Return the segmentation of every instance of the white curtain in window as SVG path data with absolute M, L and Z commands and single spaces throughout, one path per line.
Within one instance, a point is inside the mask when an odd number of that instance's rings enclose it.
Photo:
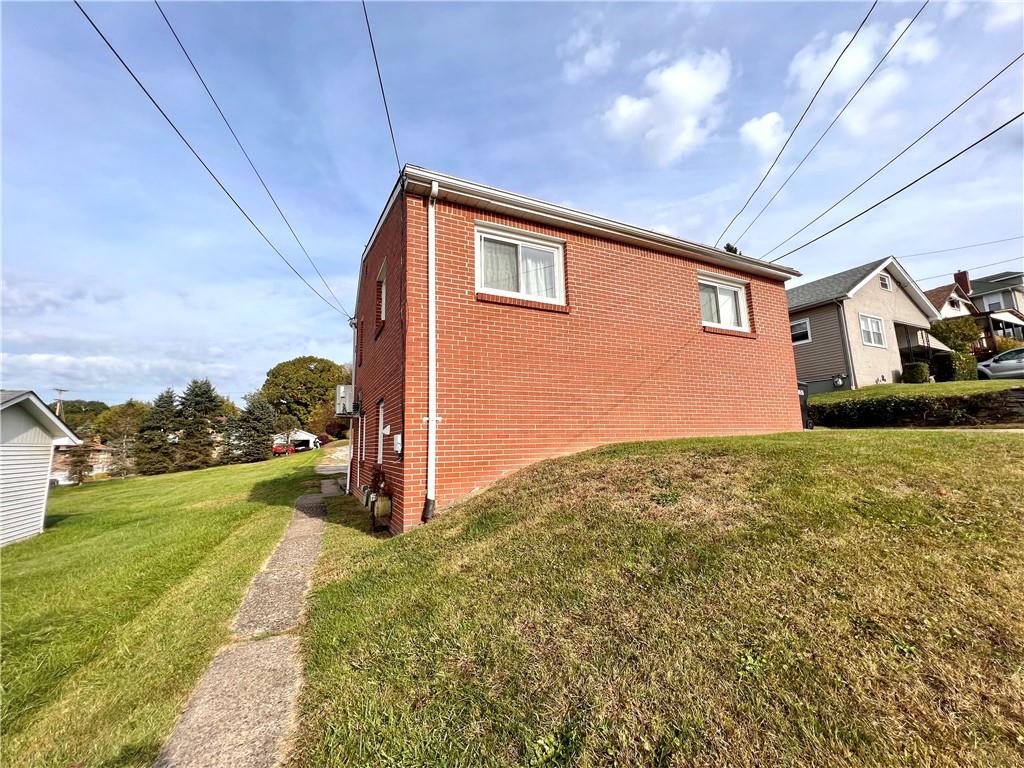
M 741 326 L 739 310 L 739 292 L 733 289 L 718 286 L 719 307 L 722 324 L 736 326 Z
M 483 237 L 482 241 L 483 261 L 483 283 L 486 288 L 515 292 L 519 290 L 518 258 L 516 245 Z
M 714 286 L 704 284 L 700 284 L 700 297 L 702 318 L 703 322 L 716 323 L 720 322 L 718 307 L 717 291 Z
M 549 298 L 555 298 L 555 269 L 554 252 L 523 245 L 521 248 L 522 266 L 520 290 L 522 293 Z

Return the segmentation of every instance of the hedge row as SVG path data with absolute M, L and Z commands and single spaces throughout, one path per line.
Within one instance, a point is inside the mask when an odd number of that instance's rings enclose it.
M 977 358 L 971 353 L 952 352 L 948 354 L 936 356 L 932 363 L 932 373 L 938 381 L 950 381 L 977 380 L 978 376 L 977 367 Z
M 918 396 L 886 396 L 868 399 L 856 399 L 808 404 L 809 416 L 815 425 L 839 428 L 857 428 L 915 426 L 947 426 L 1010 423 L 1024 423 L 1024 388 L 966 395 L 940 397 Z

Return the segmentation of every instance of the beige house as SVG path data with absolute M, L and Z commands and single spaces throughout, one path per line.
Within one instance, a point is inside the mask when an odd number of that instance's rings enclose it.
M 889 257 L 795 287 L 787 291 L 793 344 L 798 379 L 806 384 L 809 393 L 822 392 L 899 381 L 904 364 L 917 361 L 927 362 L 935 351 L 950 351 L 927 331 L 940 314 L 897 260 Z

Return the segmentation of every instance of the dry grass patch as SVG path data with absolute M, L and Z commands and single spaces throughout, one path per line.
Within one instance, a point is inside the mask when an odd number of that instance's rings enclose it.
M 1024 523 L 1018 490 L 1024 482 L 1024 440 L 1018 436 L 888 432 L 829 433 L 613 446 L 529 467 L 409 535 L 379 542 L 360 535 L 354 502 L 340 500 L 337 514 L 354 522 L 329 528 L 318 583 L 306 633 L 307 685 L 296 765 L 487 766 L 526 765 L 641 766 L 917 766 L 1000 766 L 1024 762 L 1022 666 L 1024 662 Z M 998 479 L 978 466 L 1000 467 Z

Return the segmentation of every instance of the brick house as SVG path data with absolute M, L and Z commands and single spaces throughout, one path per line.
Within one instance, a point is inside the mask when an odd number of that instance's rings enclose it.
M 800 429 L 801 422 L 784 282 L 797 271 L 408 165 L 404 168 L 363 253 L 354 318 L 353 394 L 361 417 L 353 421 L 350 487 L 353 494 L 369 483 L 375 466 L 381 465 L 392 494 L 391 531 L 406 532 L 439 509 L 531 462 L 608 443 L 689 436 L 767 433 Z

